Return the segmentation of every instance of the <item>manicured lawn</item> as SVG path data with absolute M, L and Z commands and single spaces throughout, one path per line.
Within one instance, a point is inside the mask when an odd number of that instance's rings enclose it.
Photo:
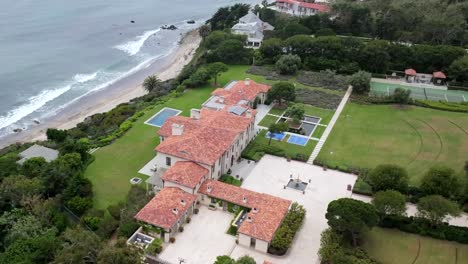
M 405 167 L 408 171 L 412 184 L 418 185 L 422 176 L 430 166 L 437 164 L 444 164 L 454 169 L 462 175 L 463 166 L 468 152 L 468 115 L 464 113 L 458 113 L 418 107 L 410 107 L 403 109 L 393 105 L 361 105 L 348 103 L 334 127 L 332 132 L 319 155 L 318 160 L 325 162 L 329 167 L 338 166 L 371 168 L 384 163 L 392 163 Z
M 157 134 L 158 129 L 154 127 L 144 124 L 145 121 L 164 107 L 170 107 L 184 111 L 180 115 L 189 116 L 191 108 L 200 108 L 202 103 L 209 97 L 214 87 L 207 85 L 207 86 L 190 90 L 185 93 L 180 97 L 171 99 L 165 104 L 156 106 L 139 119 L 125 135 L 111 144 L 100 149 L 94 153 L 96 160 L 85 170 L 85 176 L 90 179 L 93 184 L 94 200 L 94 207 L 100 209 L 106 209 L 108 206 L 124 199 L 130 187 L 129 180 L 133 177 L 139 177 L 146 181 L 147 176 L 137 173 L 141 168 L 155 156 L 154 148 L 159 144 L 159 138 Z M 225 84 L 232 79 L 238 79 L 240 67 L 233 67 L 231 70 L 223 74 L 218 78 L 221 85 Z
M 269 114 L 281 116 L 284 113 L 285 109 L 282 109 L 276 108 L 275 107 L 273 108 L 269 111 Z
M 316 127 L 312 135 L 312 137 L 318 138 L 320 139 L 326 128 L 327 127 L 321 126 L 316 126 Z
M 305 114 L 322 118 L 323 119 L 319 122 L 323 124 L 328 124 L 333 116 L 333 115 L 335 111 L 333 110 L 326 109 L 317 107 L 310 105 L 304 104 Z
M 468 263 L 468 245 L 461 244 L 442 240 L 438 240 L 407 233 L 391 229 L 375 228 L 365 235 L 363 247 L 371 256 L 385 264 L 427 264 L 450 263 Z M 457 250 L 458 252 L 458 261 L 455 262 Z
M 267 127 L 267 128 L 272 124 L 276 123 L 276 122 L 278 119 L 278 117 L 269 115 L 267 115 L 260 121 L 259 125 L 262 126 Z

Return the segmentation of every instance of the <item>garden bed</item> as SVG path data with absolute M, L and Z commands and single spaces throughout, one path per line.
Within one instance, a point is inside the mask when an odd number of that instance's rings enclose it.
M 304 85 L 315 87 L 321 87 L 326 89 L 335 90 L 346 90 L 348 87 L 348 78 L 345 76 L 336 74 L 332 71 L 323 71 L 317 72 L 305 71 L 301 71 L 298 76 L 297 79 L 298 82 Z
M 302 103 L 322 108 L 329 109 L 336 109 L 342 100 L 342 96 L 337 95 L 323 92 L 321 91 L 310 89 L 302 88 L 298 88 L 300 89 L 296 89 L 296 101 Z
M 263 76 L 268 80 L 281 80 L 285 81 L 289 80 L 292 76 L 285 75 L 281 75 L 275 71 L 274 67 L 262 66 L 251 66 L 246 72 L 250 74 Z

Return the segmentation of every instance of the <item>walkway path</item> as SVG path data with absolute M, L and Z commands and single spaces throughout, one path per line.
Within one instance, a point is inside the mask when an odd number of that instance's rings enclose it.
M 334 125 L 338 119 L 351 94 L 352 90 L 352 86 L 349 86 L 348 89 L 345 94 L 341 101 L 332 118 L 316 146 L 308 160 L 307 163 L 312 164 L 315 159 L 318 155 L 322 148 L 329 135 L 332 130 Z

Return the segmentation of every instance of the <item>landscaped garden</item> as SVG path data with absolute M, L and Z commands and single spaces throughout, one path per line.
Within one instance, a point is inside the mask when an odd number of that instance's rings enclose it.
M 363 241 L 363 247 L 368 253 L 372 257 L 385 264 L 421 264 L 456 263 L 454 264 L 468 263 L 468 245 L 425 237 L 407 233 L 392 229 L 376 228 L 365 234 Z
M 318 157 L 318 161 L 332 168 L 348 169 L 355 168 L 373 168 L 378 165 L 386 163 L 396 164 L 407 169 L 411 184 L 418 185 L 422 176 L 431 165 L 442 164 L 455 169 L 460 175 L 468 152 L 468 115 L 464 113 L 458 113 L 411 106 L 381 105 L 363 105 L 348 103 L 341 115 Z

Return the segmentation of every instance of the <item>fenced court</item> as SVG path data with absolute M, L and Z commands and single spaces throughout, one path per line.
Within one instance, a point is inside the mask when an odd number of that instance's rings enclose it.
M 457 102 L 468 102 L 468 92 L 464 91 L 454 90 L 444 90 L 440 89 L 428 88 L 428 85 L 411 83 L 412 84 L 401 83 L 381 82 L 374 80 L 371 83 L 371 89 L 370 94 L 376 96 L 391 96 L 396 88 L 401 88 L 406 89 L 411 91 L 411 98 L 415 99 L 436 101 Z

